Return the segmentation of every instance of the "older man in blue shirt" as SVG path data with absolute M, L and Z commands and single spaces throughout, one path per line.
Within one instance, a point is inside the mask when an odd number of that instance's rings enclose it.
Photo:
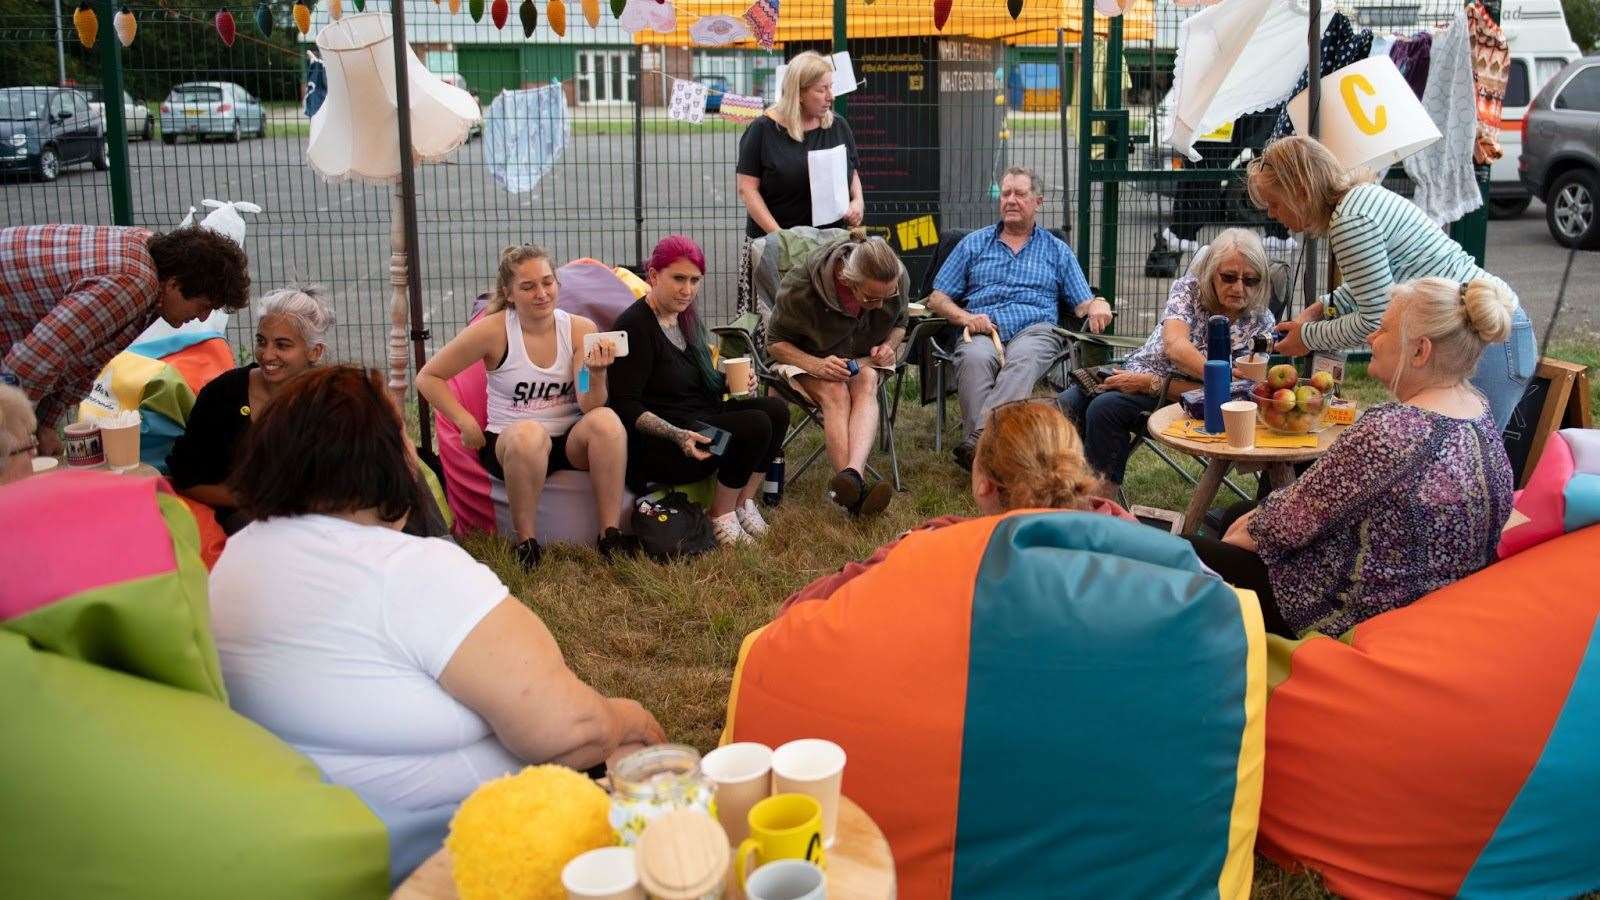
M 957 462 L 969 469 L 979 433 L 992 407 L 1028 396 L 1062 347 L 1062 337 L 1056 332 L 1058 303 L 1063 300 L 1092 332 L 1101 332 L 1112 319 L 1109 303 L 1093 297 L 1071 247 L 1035 222 L 1044 198 L 1032 169 L 1013 167 L 1007 170 L 1000 184 L 1000 222 L 967 235 L 950 254 L 939 271 L 928 304 L 930 310 L 969 332 L 975 339 L 958 345 L 955 355 L 957 385 L 965 438 L 953 451 Z M 994 332 L 1004 345 L 1004 365 L 992 339 L 983 337 Z

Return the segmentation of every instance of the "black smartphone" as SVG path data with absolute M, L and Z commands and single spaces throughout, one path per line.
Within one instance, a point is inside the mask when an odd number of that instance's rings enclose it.
M 702 449 L 714 456 L 721 456 L 726 450 L 731 437 L 730 432 L 702 422 L 697 422 L 696 432 L 709 439 L 709 444 L 699 445 Z

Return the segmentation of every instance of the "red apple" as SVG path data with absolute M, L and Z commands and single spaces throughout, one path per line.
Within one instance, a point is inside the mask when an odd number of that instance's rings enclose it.
M 1272 396 L 1273 407 L 1277 410 L 1286 413 L 1294 409 L 1296 404 L 1296 392 L 1287 388 L 1276 390 Z
M 1326 370 L 1322 370 L 1314 373 L 1309 380 L 1311 385 L 1324 394 L 1329 393 L 1334 389 L 1335 383 L 1332 373 Z
M 1301 384 L 1294 389 L 1295 404 L 1296 408 L 1303 411 L 1311 409 L 1314 402 L 1320 408 L 1322 395 L 1316 388 L 1308 384 Z
M 1298 373 L 1294 366 L 1289 364 L 1279 364 L 1270 368 L 1267 374 L 1267 383 L 1273 390 L 1294 388 L 1298 380 Z

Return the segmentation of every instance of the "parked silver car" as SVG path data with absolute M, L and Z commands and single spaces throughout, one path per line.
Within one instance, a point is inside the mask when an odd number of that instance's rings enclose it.
M 222 136 L 235 143 L 246 135 L 261 137 L 265 135 L 265 112 L 259 101 L 241 86 L 230 82 L 190 82 L 175 85 L 160 107 L 160 130 L 163 143 L 174 144 L 180 135 L 188 135 L 200 140 L 208 136 Z
M 1547 223 L 1552 237 L 1563 246 L 1594 250 L 1600 249 L 1600 56 L 1588 56 L 1568 64 L 1537 94 L 1522 121 L 1522 152 L 1518 172 L 1523 183 L 1545 202 Z
M 146 104 L 136 102 L 128 92 L 123 91 L 124 125 L 129 140 L 137 139 L 150 140 L 154 135 L 154 121 Z M 103 127 L 106 121 L 101 87 L 95 86 L 82 89 L 89 98 L 89 105 L 92 117 L 101 122 Z

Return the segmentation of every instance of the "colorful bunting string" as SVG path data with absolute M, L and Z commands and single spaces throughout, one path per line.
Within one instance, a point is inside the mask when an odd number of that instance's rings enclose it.
M 497 29 L 503 29 L 509 16 L 509 5 L 508 0 L 493 0 L 490 9 L 491 20 Z
M 518 10 L 519 20 L 523 30 L 525 39 L 531 37 L 537 25 L 537 13 L 532 0 L 522 0 Z
M 598 27 L 600 12 L 599 0 L 582 0 L 582 11 L 585 19 L 591 28 Z
M 214 19 L 214 26 L 222 42 L 230 48 L 234 45 L 236 37 L 236 25 L 234 17 L 226 8 L 218 12 Z
M 755 0 L 746 10 L 743 16 L 758 44 L 763 50 L 772 50 L 779 17 L 779 0 Z M 947 4 L 951 0 L 944 0 Z
M 933 19 L 936 30 L 942 31 L 947 23 L 953 6 L 953 0 L 934 0 L 933 7 Z
M 468 0 L 468 9 L 470 18 L 476 23 L 481 22 L 484 12 L 484 0 Z
M 96 41 L 98 29 L 98 20 L 94 11 L 87 2 L 80 2 L 72 16 L 73 24 L 81 44 L 86 48 L 93 48 Z
M 309 33 L 311 25 L 310 9 L 306 3 L 297 0 L 292 9 L 292 17 L 297 29 L 302 36 Z
M 548 0 L 546 14 L 551 28 L 557 36 L 564 37 L 566 32 L 566 12 L 563 0 Z
M 254 12 L 254 21 L 259 32 L 266 37 L 271 37 L 274 24 L 270 6 L 263 0 L 257 6 Z
M 114 17 L 113 26 L 119 40 L 123 47 L 129 47 L 134 40 L 137 33 L 137 20 L 127 6 L 123 5 Z

